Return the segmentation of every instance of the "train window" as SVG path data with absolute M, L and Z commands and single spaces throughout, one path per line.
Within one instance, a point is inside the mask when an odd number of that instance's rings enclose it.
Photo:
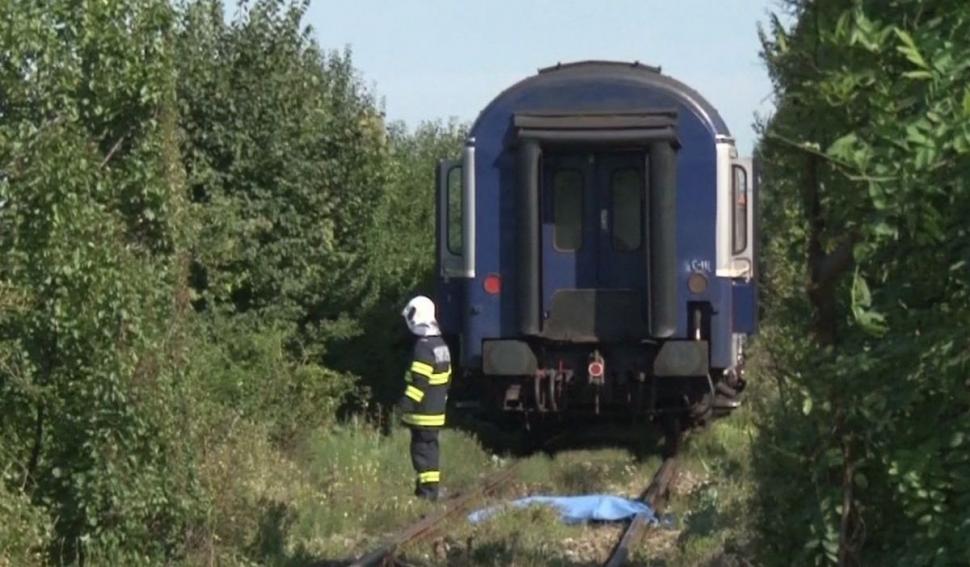
M 642 239 L 642 224 L 643 212 L 642 199 L 643 187 L 640 172 L 632 167 L 614 171 L 611 180 L 612 228 L 613 248 L 618 251 L 634 251 L 640 248 Z
M 553 179 L 554 244 L 556 249 L 563 251 L 576 251 L 582 246 L 583 183 L 583 174 L 577 170 L 562 169 L 555 172 Z
M 453 167 L 448 171 L 447 188 L 447 243 L 448 251 L 454 255 L 462 255 L 462 235 L 462 167 Z
M 733 182 L 732 186 L 733 202 L 733 237 L 732 242 L 733 254 L 739 254 L 745 251 L 747 247 L 747 225 L 748 221 L 747 214 L 748 209 L 747 204 L 748 197 L 747 192 L 747 173 L 743 167 L 735 165 L 733 168 Z

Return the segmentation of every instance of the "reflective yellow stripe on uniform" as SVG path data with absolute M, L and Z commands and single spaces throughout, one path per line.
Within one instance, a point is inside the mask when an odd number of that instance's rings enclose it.
M 429 385 L 442 385 L 447 384 L 450 378 L 451 371 L 450 368 L 444 372 L 436 373 L 434 371 L 434 367 L 431 365 L 417 361 L 414 361 L 410 367 L 411 372 L 424 376 L 429 379 Z
M 434 369 L 431 365 L 417 361 L 414 361 L 410 368 L 411 372 L 428 377 L 429 379 L 433 375 Z
M 402 416 L 402 421 L 407 424 L 419 426 L 443 426 L 445 423 L 445 414 L 417 414 L 407 413 Z
M 418 388 L 409 384 L 406 388 L 405 395 L 416 402 L 421 402 L 424 396 L 424 392 Z
M 450 378 L 451 371 L 449 370 L 444 372 L 438 373 L 434 373 L 428 376 L 430 385 L 440 385 L 447 384 Z
M 427 471 L 419 473 L 418 478 L 419 483 L 435 483 L 440 482 L 440 471 Z

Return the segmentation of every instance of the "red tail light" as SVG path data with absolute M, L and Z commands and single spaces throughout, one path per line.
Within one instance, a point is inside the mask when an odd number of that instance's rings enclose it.
M 484 280 L 483 285 L 485 292 L 491 295 L 496 295 L 500 293 L 501 289 L 501 279 L 499 275 L 495 274 L 489 274 Z

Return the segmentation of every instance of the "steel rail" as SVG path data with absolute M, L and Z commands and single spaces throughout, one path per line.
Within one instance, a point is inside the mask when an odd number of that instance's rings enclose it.
M 666 458 L 656 472 L 647 488 L 640 496 L 639 500 L 649 505 L 654 512 L 659 512 L 669 491 L 669 487 L 677 473 L 677 457 L 675 455 Z M 629 559 L 631 545 L 639 541 L 649 524 L 648 515 L 644 513 L 636 515 L 628 525 L 603 567 L 619 567 L 626 564 Z
M 447 501 L 444 509 L 421 520 L 395 535 L 375 549 L 350 563 L 349 567 L 366 567 L 389 566 L 396 564 L 395 555 L 400 547 L 418 540 L 432 532 L 445 520 L 467 509 L 472 502 L 492 492 L 505 483 L 513 476 L 522 461 L 519 460 L 491 476 L 471 490 Z

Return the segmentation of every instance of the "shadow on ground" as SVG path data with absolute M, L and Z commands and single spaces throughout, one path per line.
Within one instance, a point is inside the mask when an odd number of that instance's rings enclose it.
M 528 423 L 518 416 L 488 419 L 452 411 L 447 418 L 451 426 L 472 435 L 488 452 L 520 458 L 542 453 L 552 457 L 561 452 L 588 449 L 599 449 L 612 448 L 625 450 L 640 461 L 666 453 L 665 437 L 659 424 L 645 420 L 613 420 L 588 418 L 560 419 L 553 417 Z

